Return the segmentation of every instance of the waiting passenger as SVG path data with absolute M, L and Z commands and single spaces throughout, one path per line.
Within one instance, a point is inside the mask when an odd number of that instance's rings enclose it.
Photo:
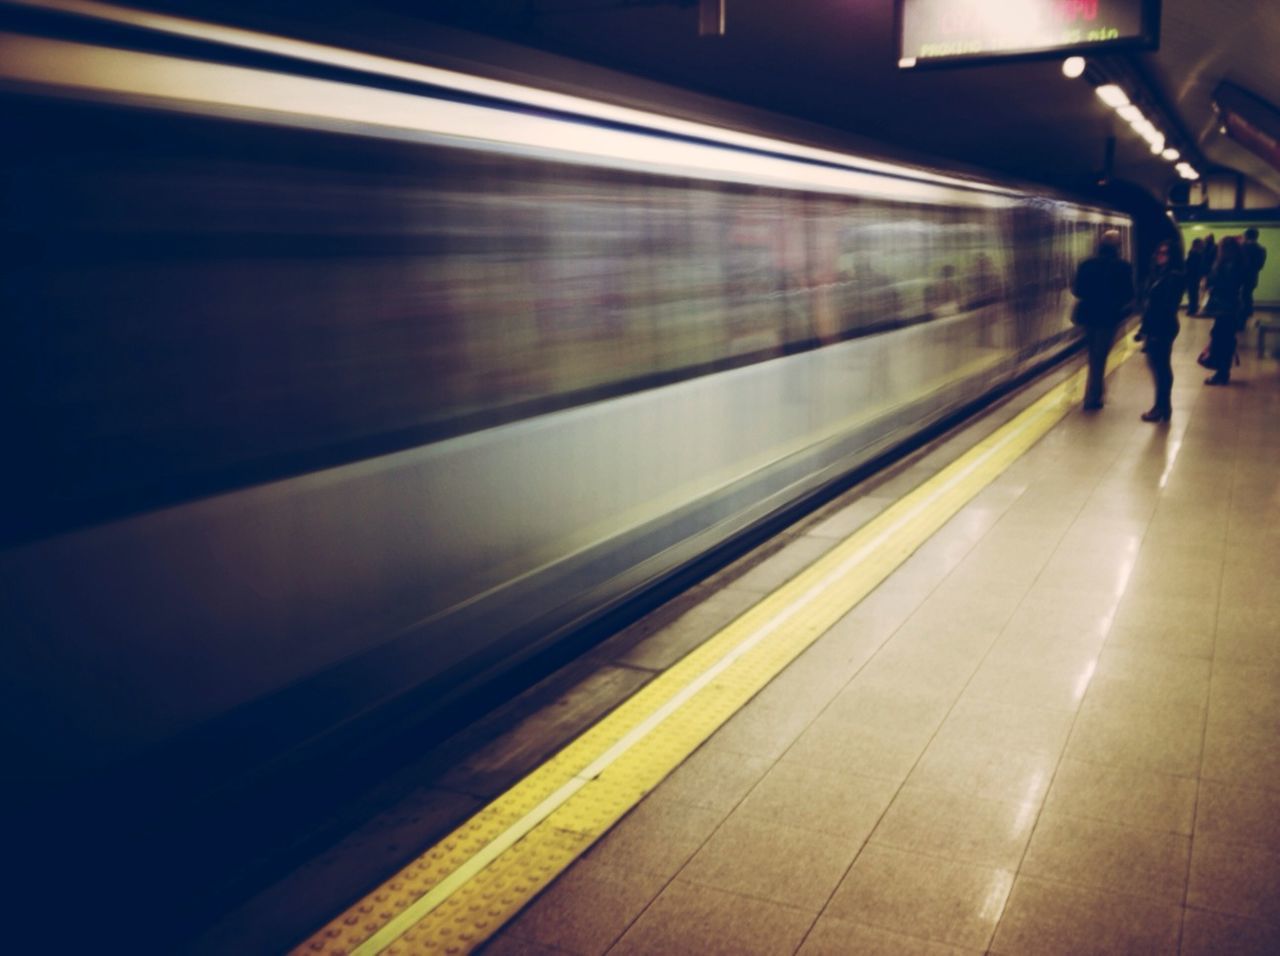
M 1176 269 L 1170 243 L 1166 241 L 1161 243 L 1157 248 L 1144 292 L 1144 306 L 1140 332 L 1145 341 L 1145 351 L 1155 384 L 1155 400 L 1152 408 L 1140 417 L 1148 422 L 1168 421 L 1171 416 L 1171 390 L 1174 378 L 1171 365 L 1171 353 L 1174 341 L 1179 333 L 1178 308 L 1183 294 L 1184 278 Z
M 1242 310 L 1241 317 L 1242 327 L 1252 315 L 1254 310 L 1254 295 L 1259 279 L 1259 275 L 1266 262 L 1266 250 L 1258 241 L 1258 229 L 1250 227 L 1245 232 L 1241 251 L 1245 268 L 1245 279 L 1241 295 Z
M 1185 278 L 1188 309 L 1187 314 L 1192 317 L 1199 313 L 1201 297 L 1201 283 L 1207 273 L 1205 242 L 1200 238 L 1195 238 L 1192 243 L 1186 259 Z
M 1134 294 L 1132 265 L 1120 256 L 1120 233 L 1109 229 L 1101 238 L 1096 254 L 1080 264 L 1072 286 L 1072 293 L 1079 301 L 1074 310 L 1073 321 L 1085 328 L 1089 367 L 1084 406 L 1087 411 L 1103 408 L 1106 361 L 1113 343 L 1117 327 L 1130 311 Z
M 1237 345 L 1236 336 L 1240 319 L 1242 293 L 1247 275 L 1239 240 L 1235 237 L 1225 237 L 1221 244 L 1217 261 L 1208 279 L 1209 298 L 1204 311 L 1214 319 L 1211 330 L 1206 367 L 1213 369 L 1216 373 L 1204 382 L 1208 385 L 1225 385 L 1229 383 L 1231 367 L 1235 359 Z

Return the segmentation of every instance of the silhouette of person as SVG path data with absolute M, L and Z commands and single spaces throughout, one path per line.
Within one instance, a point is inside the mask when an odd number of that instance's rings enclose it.
M 1155 399 L 1152 408 L 1141 416 L 1144 421 L 1153 422 L 1168 421 L 1171 416 L 1171 390 L 1174 379 L 1171 362 L 1172 347 L 1179 332 L 1178 310 L 1184 290 L 1184 276 L 1177 270 L 1170 243 L 1166 241 L 1157 246 L 1144 291 L 1144 305 L 1140 331 L 1145 341 L 1145 351 L 1155 386 Z
M 1266 249 L 1258 241 L 1259 232 L 1256 228 L 1251 227 L 1245 230 L 1241 251 L 1245 268 L 1245 280 L 1241 293 L 1242 310 L 1241 319 L 1242 324 L 1253 314 L 1254 308 L 1253 298 L 1259 279 L 1259 275 L 1266 262 Z
M 1106 361 L 1113 343 L 1117 327 L 1129 311 L 1134 296 L 1133 271 L 1131 264 L 1120 256 L 1120 233 L 1109 229 L 1101 238 L 1095 255 L 1083 261 L 1078 268 L 1072 286 L 1072 293 L 1079 300 L 1074 313 L 1075 319 L 1085 330 L 1088 353 L 1088 379 L 1083 406 L 1085 410 L 1101 409 L 1104 403 Z
M 1196 316 L 1199 312 L 1201 299 L 1201 283 L 1208 271 L 1206 263 L 1205 242 L 1200 238 L 1195 238 L 1192 242 L 1186 259 L 1185 270 L 1186 291 L 1189 316 Z
M 1208 278 L 1209 298 L 1205 312 L 1214 318 L 1210 336 L 1208 366 L 1216 372 L 1204 382 L 1209 385 L 1225 385 L 1229 383 L 1231 367 L 1236 353 L 1236 335 L 1240 318 L 1242 292 L 1246 279 L 1246 269 L 1238 238 L 1228 236 L 1222 241 L 1217 260 Z

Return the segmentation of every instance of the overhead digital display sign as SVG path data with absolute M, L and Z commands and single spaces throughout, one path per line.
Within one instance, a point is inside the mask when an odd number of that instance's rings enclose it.
M 1160 0 L 897 0 L 899 67 L 905 69 L 1106 52 L 1121 49 L 1156 49 L 1159 40 Z

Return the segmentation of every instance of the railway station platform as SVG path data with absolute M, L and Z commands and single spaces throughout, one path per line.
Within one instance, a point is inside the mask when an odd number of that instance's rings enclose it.
M 1155 426 L 1138 419 L 1151 402 L 1151 377 L 1134 344 L 1126 342 L 1101 412 L 1081 412 L 1073 366 L 857 488 L 592 651 L 453 742 L 448 754 L 404 773 L 368 825 L 206 934 L 199 952 L 483 952 L 488 954 L 775 953 L 1223 954 L 1280 952 L 1280 707 L 1280 368 L 1243 342 L 1230 388 L 1206 388 L 1195 358 L 1208 337 L 1208 321 L 1186 319 L 1176 350 L 1173 421 Z

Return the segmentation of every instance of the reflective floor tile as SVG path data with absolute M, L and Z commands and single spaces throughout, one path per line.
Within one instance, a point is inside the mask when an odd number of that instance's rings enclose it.
M 853 953 L 859 956 L 976 956 L 981 950 L 966 950 L 940 943 L 900 934 L 824 915 L 811 930 L 797 956 L 848 956 Z
M 1216 841 L 1254 845 L 1280 853 L 1280 789 L 1248 789 L 1231 787 L 1211 780 L 1206 780 L 1201 783 L 1196 813 L 1196 837 Z M 1272 781 L 1279 788 L 1280 781 Z
M 630 956 L 634 954 L 660 954 L 710 956 L 788 956 L 795 952 L 816 917 L 813 913 L 741 896 L 677 879 L 671 883 L 610 951 L 611 956 Z
M 713 747 L 703 746 L 678 767 L 662 784 L 663 797 L 676 800 L 684 804 L 720 811 L 727 815 L 765 775 L 775 762 L 769 758 L 741 754 Z
M 1047 791 L 1059 755 L 1016 751 L 964 742 L 935 741 L 926 750 L 907 780 L 908 784 L 988 799 L 1018 803 L 1038 803 Z
M 1124 688 L 1138 699 L 1152 695 L 1163 702 L 1200 705 L 1207 699 L 1212 665 L 1207 660 L 1143 648 L 1116 647 L 1109 640 L 1099 657 L 1094 680 L 1102 679 Z
M 792 747 L 814 721 L 825 706 L 825 701 L 805 702 L 787 698 L 772 687 L 766 688 L 720 728 L 708 743 L 713 748 L 768 758 L 775 760 Z
M 1280 925 L 1189 908 L 1184 911 L 1180 956 L 1273 956 L 1280 951 Z
M 1137 625 L 1116 623 L 1110 630 L 1107 640 L 1108 647 L 1157 651 L 1204 659 L 1212 658 L 1214 647 L 1214 625 L 1203 627 L 1187 624 L 1174 626 L 1151 623 Z
M 1020 706 L 972 698 L 961 698 L 938 730 L 935 743 L 965 743 L 985 745 L 1008 751 L 1059 755 L 1065 746 L 1074 716 L 1070 712 Z
M 786 752 L 786 759 L 791 762 L 838 771 L 850 770 L 861 775 L 900 781 L 905 779 L 929 740 L 929 733 L 911 730 L 887 731 L 858 726 L 824 716 L 809 728 Z
M 1268 733 L 1229 733 L 1214 721 L 1211 714 L 1205 739 L 1204 758 L 1201 774 L 1203 778 L 1247 788 L 1274 788 L 1280 780 L 1280 750 L 1273 735 Z
M 855 845 L 861 844 L 869 835 L 893 798 L 898 786 L 896 782 L 794 763 L 783 758 L 759 783 L 740 805 L 739 813 L 833 835 Z
M 1193 847 L 1187 905 L 1217 912 L 1280 923 L 1280 853 L 1262 848 L 1197 839 Z
M 1176 904 L 1182 903 L 1185 888 L 1190 839 L 1181 835 L 1126 827 L 1047 812 L 1041 815 L 1019 872 L 1034 877 L 1094 888 L 1125 892 Z
M 1111 767 L 1065 758 L 1058 767 L 1043 810 L 1115 824 L 1186 835 L 1192 833 L 1197 793 L 1195 779 L 1145 771 Z
M 484 956 L 565 956 L 566 950 L 540 944 L 528 939 L 509 933 L 501 933 L 476 952 Z
M 531 904 L 506 931 L 510 935 L 576 954 L 602 954 L 609 948 L 662 890 L 668 881 L 666 877 L 640 871 L 588 863 L 584 861 L 570 869 Z
M 1038 809 L 1038 803 L 1008 803 L 909 786 L 901 790 L 869 840 L 872 844 L 989 866 L 1013 869 L 1017 866 L 1031 833 Z
M 1158 633 L 1184 628 L 1200 633 L 1212 633 L 1215 627 L 1217 612 L 1216 603 L 1177 597 L 1155 597 L 1131 591 L 1126 593 L 1115 612 L 1114 627 L 1119 629 L 1134 628 L 1149 628 Z
M 1199 713 L 1179 708 L 1148 709 L 1139 707 L 1089 706 L 1087 701 L 1074 726 L 1065 753 L 1068 758 L 1111 766 L 1184 776 L 1195 776 L 1199 770 L 1203 731 L 1203 716 Z
M 1019 875 L 989 951 L 1002 956 L 1078 956 L 1082 954 L 1159 954 L 1176 952 L 1181 916 L 1180 907 L 1115 893 L 1053 883 Z
M 1280 668 L 1259 667 L 1255 664 L 1233 662 L 1216 662 L 1210 692 L 1210 726 L 1216 730 L 1230 734 L 1280 735 Z
M 963 698 L 976 698 L 1027 707 L 1039 707 L 1074 712 L 1080 705 L 1093 674 L 1093 664 L 1086 664 L 1074 670 L 1065 670 L 1060 667 L 1047 666 L 1034 660 L 1022 660 L 998 662 L 989 660 L 980 667 L 963 693 Z
M 895 682 L 878 679 L 864 673 L 855 678 L 833 699 L 823 714 L 823 719 L 877 732 L 932 735 L 946 715 L 951 702 L 944 696 L 926 694 L 918 688 L 904 688 Z
M 681 871 L 680 879 L 726 891 L 819 912 L 851 863 L 861 844 L 858 836 L 840 837 L 765 820 L 739 813 L 732 816 L 725 822 Z
M 724 819 L 723 813 L 666 799 L 658 792 L 644 800 L 589 851 L 586 858 L 595 863 L 671 877 L 675 875 L 705 842 Z
M 829 903 L 823 915 L 976 950 L 984 949 L 998 920 L 1013 879 L 1010 870 L 959 863 L 868 844 Z

